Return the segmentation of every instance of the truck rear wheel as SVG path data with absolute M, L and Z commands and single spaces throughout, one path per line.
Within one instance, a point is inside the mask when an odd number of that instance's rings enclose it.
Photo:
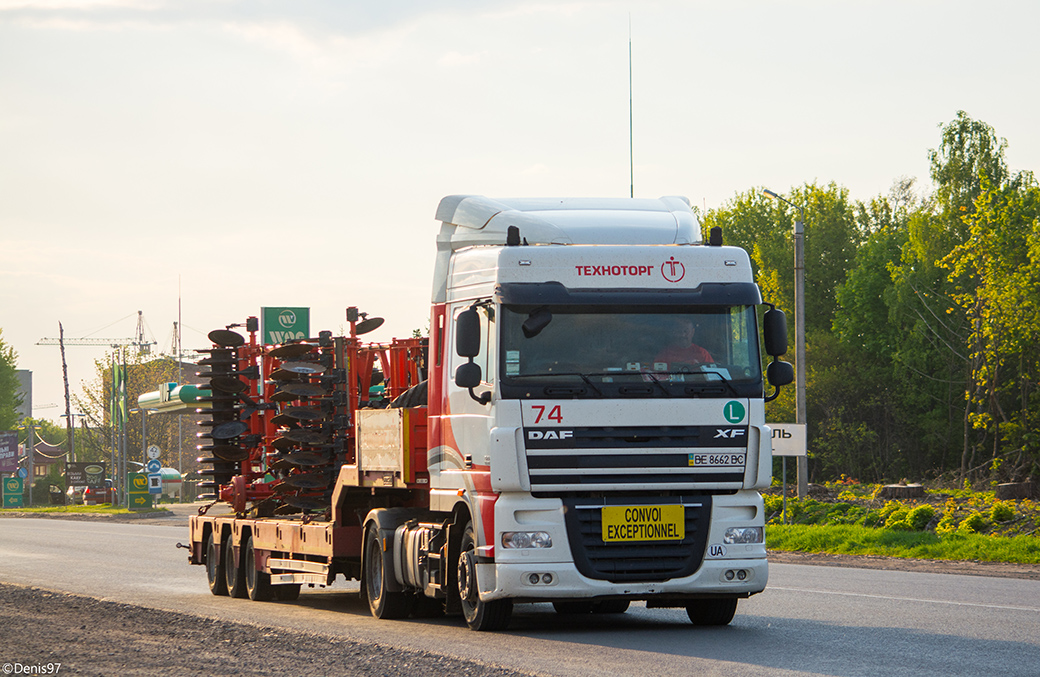
M 225 580 L 224 563 L 221 559 L 218 546 L 212 531 L 207 536 L 205 542 L 205 563 L 209 589 L 213 595 L 222 596 L 227 596 L 228 593 Z
M 248 595 L 244 584 L 243 557 L 236 561 L 233 544 L 233 536 L 229 535 L 223 542 L 222 556 L 221 560 L 223 565 L 225 576 L 225 581 L 228 594 L 232 597 L 244 598 Z
M 388 589 L 388 578 L 393 575 L 384 565 L 384 554 L 377 527 L 373 524 L 367 528 L 364 555 L 365 591 L 371 613 L 374 617 L 382 619 L 395 619 L 407 617 L 410 611 L 414 596 L 402 591 L 392 591 Z
M 728 625 L 734 617 L 738 602 L 737 598 L 723 598 L 721 599 L 712 599 L 694 600 L 688 603 L 686 608 L 688 616 L 693 624 L 699 626 L 721 626 Z
M 476 570 L 476 541 L 474 527 L 470 521 L 464 530 L 459 554 L 457 581 L 463 615 L 469 627 L 477 631 L 492 631 L 506 628 L 510 620 L 513 604 L 511 599 L 502 599 L 490 601 L 480 601 Z
M 249 598 L 254 601 L 268 601 L 273 598 L 273 594 L 270 574 L 262 571 L 258 570 L 256 554 L 252 534 L 247 537 L 243 551 L 243 562 L 246 592 Z

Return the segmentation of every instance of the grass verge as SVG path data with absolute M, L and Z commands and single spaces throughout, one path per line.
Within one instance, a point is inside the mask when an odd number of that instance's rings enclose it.
M 96 506 L 77 505 L 73 506 L 58 506 L 24 507 L 5 509 L 4 511 L 23 513 L 46 513 L 69 514 L 115 514 L 146 513 L 169 512 L 164 508 L 155 508 L 133 511 L 128 510 L 127 508 L 115 507 L 105 504 Z
M 1040 540 L 1033 536 L 1000 537 L 974 533 L 951 533 L 941 536 L 933 532 L 898 531 L 886 529 L 877 529 L 855 525 L 779 525 L 769 524 L 766 528 L 766 546 L 771 550 L 787 551 L 946 560 L 971 560 L 1025 564 L 1040 564 Z

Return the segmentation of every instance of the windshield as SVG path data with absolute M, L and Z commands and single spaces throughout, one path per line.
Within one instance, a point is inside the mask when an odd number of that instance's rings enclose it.
M 684 395 L 757 396 L 761 394 L 761 374 L 754 306 L 691 308 L 622 308 L 558 307 L 522 308 L 502 306 L 500 372 L 506 397 L 575 396 L 598 396 L 639 395 L 680 396 Z

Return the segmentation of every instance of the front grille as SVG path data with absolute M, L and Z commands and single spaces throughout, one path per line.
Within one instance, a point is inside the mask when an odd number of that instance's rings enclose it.
M 706 546 L 711 514 L 711 495 L 690 495 L 661 498 L 632 497 L 588 498 L 564 498 L 566 524 L 571 551 L 579 572 L 589 578 L 614 582 L 655 582 L 692 575 L 700 567 Z M 685 538 L 681 541 L 655 541 L 626 543 L 604 542 L 602 538 L 602 506 L 627 506 L 660 505 L 665 503 L 680 503 L 684 506 L 685 520 Z
M 525 428 L 524 435 L 531 491 L 539 495 L 563 495 L 568 492 L 696 491 L 740 489 L 744 476 L 746 464 L 748 426 L 713 427 L 709 426 L 633 426 L 618 427 Z M 698 459 L 709 458 L 739 459 L 725 465 L 703 466 Z

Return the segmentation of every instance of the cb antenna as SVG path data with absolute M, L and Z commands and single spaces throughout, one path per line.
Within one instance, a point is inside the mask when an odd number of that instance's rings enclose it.
M 631 14 L 629 14 L 629 90 L 630 98 L 629 102 L 630 142 L 630 197 L 634 198 L 634 166 L 633 143 L 633 111 L 632 78 L 632 41 Z

